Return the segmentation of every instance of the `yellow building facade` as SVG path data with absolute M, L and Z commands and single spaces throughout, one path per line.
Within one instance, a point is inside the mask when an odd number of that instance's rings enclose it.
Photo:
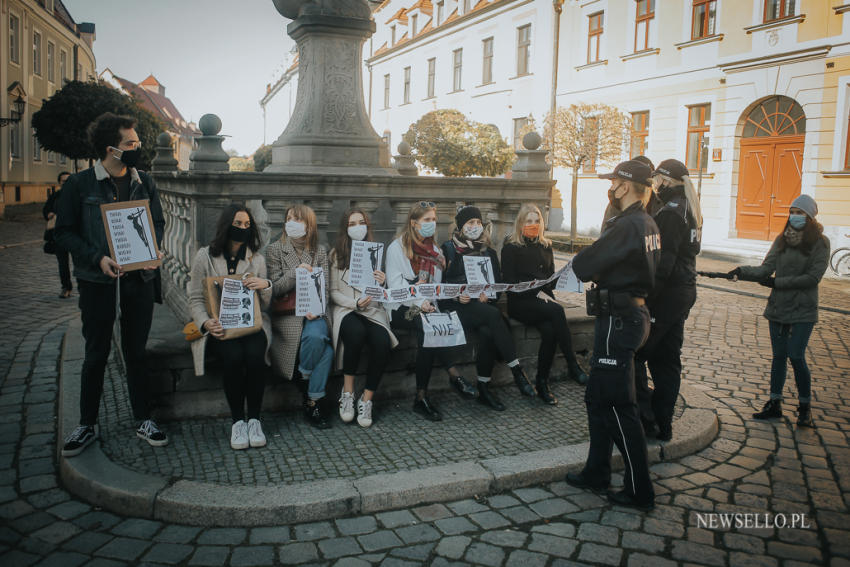
M 3 127 L 0 131 L 0 215 L 6 205 L 42 202 L 56 185 L 56 177 L 63 170 L 74 171 L 73 160 L 42 149 L 35 139 L 31 125 L 32 115 L 40 109 L 43 100 L 49 98 L 69 80 L 88 80 L 95 77 L 95 59 L 92 47 L 95 36 L 94 24 L 76 23 L 60 0 L 0 0 L 0 47 L 0 116 L 7 118 L 13 115 L 13 102 L 19 97 L 26 101 L 21 121 Z
M 850 242 L 850 3 L 803 0 L 593 0 L 563 3 L 557 105 L 598 102 L 615 106 L 632 117 L 630 156 L 645 154 L 656 163 L 673 157 L 689 165 L 695 185 L 702 165 L 701 193 L 705 223 L 703 234 L 704 249 L 760 256 L 783 227 L 791 200 L 804 192 L 817 200 L 822 222 L 834 248 Z M 598 180 L 594 171 L 584 171 L 579 180 L 579 231 L 597 231 L 606 202 L 607 181 Z M 562 188 L 571 181 L 571 172 L 556 170 Z M 564 194 L 564 209 L 570 208 L 570 195 Z

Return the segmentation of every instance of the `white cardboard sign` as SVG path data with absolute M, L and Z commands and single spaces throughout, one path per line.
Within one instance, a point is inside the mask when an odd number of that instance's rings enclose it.
M 365 286 L 377 286 L 378 284 L 374 278 L 373 272 L 381 269 L 382 263 L 384 243 L 361 241 L 352 241 L 349 269 L 349 286 L 360 289 Z
M 254 307 L 255 295 L 254 291 L 245 287 L 240 279 L 225 278 L 222 282 L 221 299 L 219 311 L 219 321 L 223 329 L 248 328 L 253 326 Z
M 304 316 L 309 313 L 316 316 L 323 315 L 326 309 L 325 302 L 325 276 L 322 268 L 317 267 L 313 267 L 312 272 L 304 268 L 296 268 L 296 316 Z

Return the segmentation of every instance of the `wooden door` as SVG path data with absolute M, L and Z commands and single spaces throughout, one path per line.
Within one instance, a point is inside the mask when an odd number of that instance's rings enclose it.
M 741 141 L 741 163 L 739 177 L 737 211 L 737 227 L 738 237 L 772 241 L 783 229 L 787 220 L 790 204 L 801 192 L 801 176 L 804 136 L 785 136 L 774 138 L 762 138 L 745 139 Z
M 767 239 L 772 191 L 772 184 L 774 145 L 770 143 L 764 143 L 752 141 L 742 141 L 738 191 L 737 216 L 736 222 L 738 238 Z

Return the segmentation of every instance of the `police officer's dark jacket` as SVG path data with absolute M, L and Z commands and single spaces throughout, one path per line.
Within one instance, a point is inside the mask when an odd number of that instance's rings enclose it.
M 656 293 L 662 293 L 664 289 L 670 286 L 687 285 L 696 285 L 696 256 L 700 253 L 701 241 L 701 229 L 697 226 L 693 215 L 689 209 L 683 185 L 670 187 L 662 187 L 658 193 L 665 205 L 653 215 L 661 236 L 661 256 L 656 274 Z
M 57 218 L 55 237 L 57 244 L 71 253 L 74 261 L 74 275 L 80 280 L 98 283 L 108 283 L 115 281 L 101 272 L 99 261 L 110 253 L 101 214 L 100 205 L 117 201 L 118 189 L 99 159 L 92 167 L 69 177 L 63 186 L 56 208 Z M 128 168 L 130 177 L 129 200 L 149 199 L 151 215 L 158 245 L 162 242 L 165 222 L 155 183 L 150 176 L 133 168 Z M 139 275 L 146 280 L 156 278 L 155 272 L 142 270 Z
M 638 202 L 633 204 L 619 215 L 609 219 L 599 239 L 591 246 L 578 253 L 573 259 L 572 268 L 579 279 L 586 282 L 593 281 L 601 288 L 614 292 L 624 292 L 637 297 L 647 297 L 655 282 L 655 274 L 660 252 L 659 232 L 656 224 L 646 212 L 642 203 Z
M 524 237 L 524 245 L 511 242 L 506 242 L 502 248 L 502 275 L 506 283 L 516 283 L 535 280 L 543 280 L 551 276 L 554 272 L 554 260 L 552 247 L 542 245 L 538 239 L 529 239 Z M 508 301 L 522 298 L 534 297 L 541 291 L 555 298 L 552 289 L 554 282 L 541 289 L 535 289 L 518 293 L 508 293 Z

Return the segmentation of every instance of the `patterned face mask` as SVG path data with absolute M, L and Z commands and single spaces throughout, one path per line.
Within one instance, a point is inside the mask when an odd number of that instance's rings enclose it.
M 785 239 L 787 245 L 794 247 L 798 246 L 802 242 L 803 232 L 802 230 L 796 230 L 790 226 L 788 226 L 785 231 L 783 235 Z

